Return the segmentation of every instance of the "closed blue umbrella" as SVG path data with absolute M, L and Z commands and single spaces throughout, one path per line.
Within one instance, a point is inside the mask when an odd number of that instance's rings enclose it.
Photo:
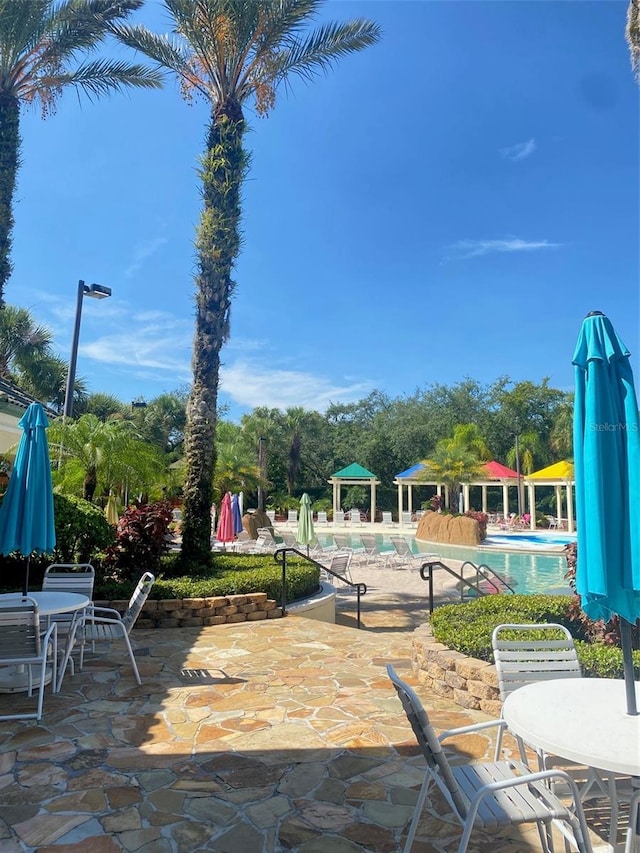
M 615 614 L 620 615 L 628 714 L 637 714 L 630 633 L 631 624 L 640 618 L 640 420 L 628 350 L 617 335 L 609 319 L 599 312 L 591 312 L 583 322 L 573 358 L 575 369 L 574 448 L 578 558 L 576 586 L 584 610 L 590 618 L 608 620 Z
M 234 494 L 231 498 L 231 508 L 234 534 L 239 534 L 243 529 L 242 515 L 238 496 Z
M 46 429 L 49 424 L 43 408 L 39 403 L 31 403 L 19 423 L 23 431 L 8 487 L 0 508 L 0 554 L 19 552 L 28 558 L 24 586 L 24 594 L 28 592 L 29 568 L 29 557 L 32 552 L 44 553 L 53 551 L 56 543 L 51 474 Z

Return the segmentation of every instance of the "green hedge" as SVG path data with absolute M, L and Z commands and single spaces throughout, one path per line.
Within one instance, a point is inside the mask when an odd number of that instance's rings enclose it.
M 150 598 L 157 600 L 222 596 L 255 592 L 266 592 L 268 597 L 280 602 L 282 569 L 271 556 L 229 554 L 215 557 L 209 574 L 205 576 L 199 573 L 196 577 L 172 577 L 173 559 L 167 558 L 162 561 L 162 568 L 151 591 Z M 307 597 L 318 590 L 320 569 L 302 559 L 287 559 L 287 603 Z M 103 580 L 96 584 L 94 599 L 126 599 L 132 594 L 136 582 L 119 582 Z
M 574 599 L 570 596 L 520 595 L 490 595 L 465 603 L 440 606 L 431 616 L 431 625 L 434 637 L 437 641 L 464 654 L 493 663 L 491 639 L 492 633 L 497 625 L 505 623 L 514 623 L 518 624 L 555 622 L 563 625 L 570 631 L 576 642 L 576 648 L 584 675 L 594 677 L 622 678 L 622 653 L 620 649 L 603 643 L 585 643 L 581 624 L 568 615 L 569 607 Z M 634 653 L 634 664 L 640 668 L 640 650 Z

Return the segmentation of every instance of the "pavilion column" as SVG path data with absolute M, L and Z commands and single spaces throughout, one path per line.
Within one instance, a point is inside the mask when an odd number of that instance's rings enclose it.
M 413 486 L 410 482 L 407 485 L 408 502 L 407 507 L 409 512 L 412 513 L 413 511 Z
M 403 505 L 403 488 L 402 484 L 399 484 L 398 489 L 398 522 L 400 523 L 402 517 Z
M 449 489 L 447 485 L 445 483 L 444 488 L 444 497 L 445 505 L 449 506 Z M 458 509 L 455 507 L 450 511 L 454 512 Z
M 336 512 L 340 509 L 339 502 L 339 489 L 338 482 L 335 478 L 333 481 L 333 508 L 334 518 Z
M 482 484 L 481 488 L 482 500 L 481 498 L 482 504 L 482 512 L 486 514 L 487 512 L 487 486 Z
M 532 483 L 528 483 L 527 486 L 528 500 L 530 516 L 530 529 L 535 531 L 536 527 L 535 495 L 535 485 Z
M 556 515 L 557 525 L 559 529 L 561 527 L 562 519 L 562 489 L 561 485 L 555 485 L 556 507 L 557 511 Z
M 503 484 L 502 488 L 503 492 L 503 515 L 504 519 L 507 519 L 509 515 L 509 504 L 508 489 L 508 485 Z
M 573 490 L 571 482 L 566 482 L 567 506 L 567 524 L 569 534 L 574 532 L 573 498 Z
M 370 519 L 372 523 L 375 521 L 376 513 L 376 481 L 372 479 L 371 484 L 371 517 Z
M 470 487 L 468 483 L 463 483 L 463 511 L 465 512 L 470 509 Z

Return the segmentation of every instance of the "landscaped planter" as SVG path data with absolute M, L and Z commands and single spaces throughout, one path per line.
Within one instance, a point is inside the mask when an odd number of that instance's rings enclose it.
M 479 710 L 493 716 L 500 716 L 502 704 L 500 700 L 497 671 L 494 665 L 484 661 L 470 657 L 449 648 L 434 639 L 429 625 L 423 625 L 415 630 L 412 637 L 412 665 L 420 683 L 432 689 L 435 694 L 449 698 L 463 708 Z
M 257 621 L 282 617 L 282 610 L 274 600 L 268 599 L 266 593 L 259 592 L 244 594 L 203 598 L 160 600 L 147 600 L 135 627 L 146 628 L 199 627 L 250 621 Z M 125 612 L 129 601 L 95 601 L 96 606 L 110 607 L 121 613 Z
M 335 623 L 335 610 L 336 588 L 332 585 L 326 582 L 320 582 L 320 591 L 316 594 L 300 601 L 293 602 L 287 605 L 287 614 L 294 616 L 302 616 L 319 621 L 331 623 Z

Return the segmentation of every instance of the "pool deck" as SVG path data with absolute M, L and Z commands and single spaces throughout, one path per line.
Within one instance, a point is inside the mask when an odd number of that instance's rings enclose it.
M 342 591 L 336 625 L 297 617 L 200 629 L 134 630 L 133 638 L 143 683 L 137 687 L 125 655 L 115 648 L 112 655 L 89 656 L 83 671 L 66 677 L 60 694 L 46 694 L 43 721 L 3 721 L 0 754 L 0 850 L 4 853 L 183 853 L 214 851 L 221 853 L 356 853 L 393 853 L 402 847 L 424 771 L 415 740 L 384 669 L 389 662 L 419 691 L 438 730 L 487 719 L 482 713 L 467 711 L 417 685 L 410 668 L 412 630 L 427 618 L 424 598 L 404 590 L 406 572 L 398 571 L 395 591 L 370 578 L 371 592 L 363 612 L 364 630 L 354 629 L 354 595 Z M 461 833 L 443 799 L 436 794 L 427 799 L 413 853 L 454 853 Z M 473 834 L 474 853 L 522 853 L 541 849 L 536 831 L 532 828 Z M 492 759 L 492 739 L 482 732 L 454 740 L 453 759 Z M 0 694 L 0 715 L 25 705 L 26 696 Z

